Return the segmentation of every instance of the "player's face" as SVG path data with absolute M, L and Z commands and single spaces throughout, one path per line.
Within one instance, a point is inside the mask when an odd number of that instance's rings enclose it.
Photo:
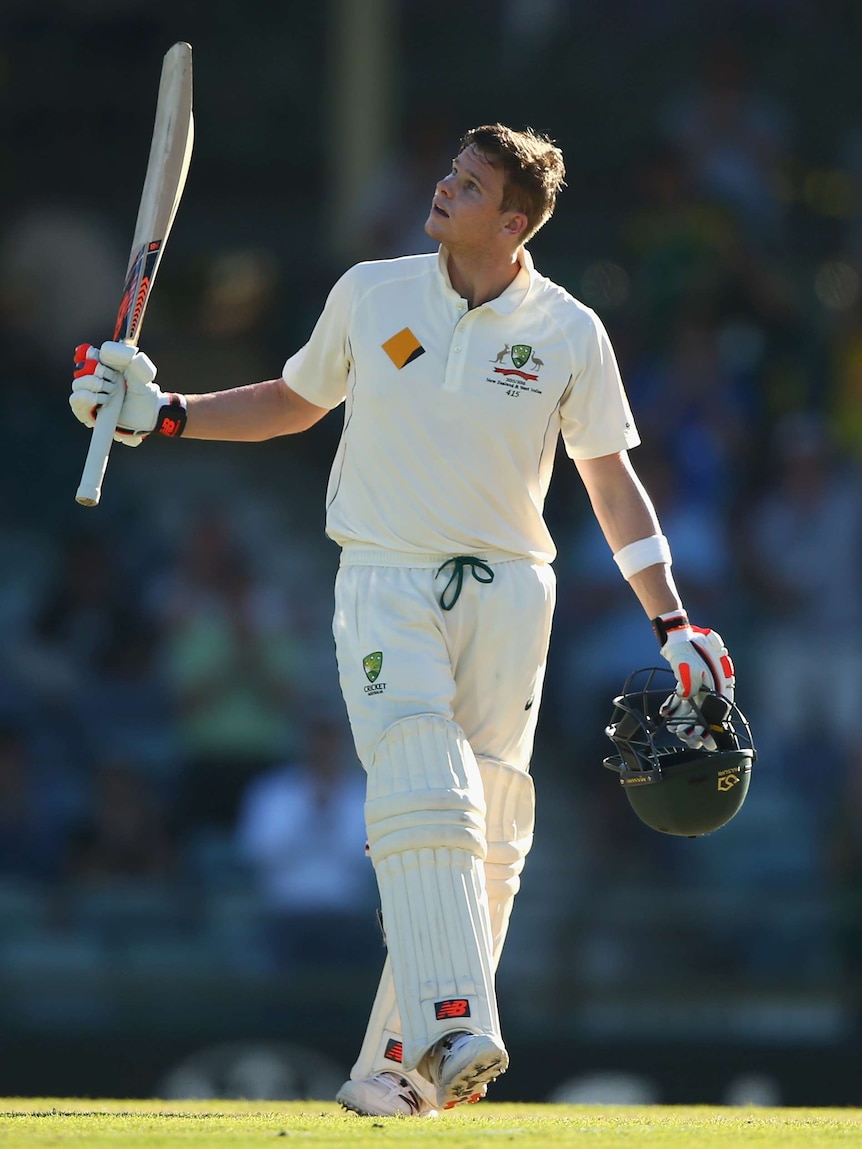
M 453 160 L 451 172 L 438 182 L 429 215 L 425 224 L 426 233 L 452 250 L 482 248 L 492 243 L 502 232 L 506 221 L 512 213 L 503 213 L 501 209 L 504 187 L 504 175 L 502 169 L 491 166 L 471 144 Z

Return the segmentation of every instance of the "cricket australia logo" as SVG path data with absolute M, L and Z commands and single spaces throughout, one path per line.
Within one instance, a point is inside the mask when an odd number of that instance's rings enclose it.
M 532 345 L 517 343 L 513 345 L 505 344 L 503 348 L 491 362 L 495 364 L 494 372 L 508 377 L 515 376 L 526 381 L 534 381 L 538 379 L 540 370 L 544 366 L 544 362 L 534 351 Z M 521 370 L 529 363 L 532 372 Z M 512 362 L 512 367 L 506 366 L 507 358 Z
M 383 653 L 380 651 L 375 651 L 365 656 L 362 661 L 363 670 L 369 683 L 364 689 L 365 693 L 369 695 L 382 693 L 386 689 L 386 684 L 377 681 L 381 672 L 383 659 Z
M 542 388 L 537 385 L 540 370 L 544 366 L 544 362 L 535 352 L 531 345 L 524 343 L 517 343 L 510 346 L 507 342 L 491 362 L 494 366 L 494 378 L 488 376 L 488 381 L 495 383 L 504 388 L 507 397 L 518 398 L 525 393 L 542 394 Z M 531 370 L 524 370 L 528 365 Z

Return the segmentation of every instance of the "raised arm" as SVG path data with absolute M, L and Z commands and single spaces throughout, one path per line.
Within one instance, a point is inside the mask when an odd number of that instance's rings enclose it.
M 327 409 L 312 404 L 300 396 L 282 379 L 278 378 L 224 391 L 186 396 L 188 411 L 185 437 L 212 440 L 258 441 L 307 430 L 327 414 Z
M 188 438 L 230 441 L 259 441 L 304 431 L 322 419 L 328 410 L 303 399 L 282 377 L 232 389 L 193 395 L 163 392 L 155 381 L 157 369 L 146 355 L 123 343 L 107 342 L 99 348 L 83 345 L 76 350 L 76 367 L 70 403 L 75 415 L 86 425 L 93 426 L 98 408 L 109 401 L 116 388 L 123 387 L 125 391 L 117 422 L 115 440 L 136 447 L 153 431 L 173 438 L 181 434 Z

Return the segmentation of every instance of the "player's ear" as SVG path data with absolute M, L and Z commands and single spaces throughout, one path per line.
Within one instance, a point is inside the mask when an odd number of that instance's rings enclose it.
M 523 235 L 528 229 L 528 220 L 525 214 L 521 212 L 508 212 L 504 220 L 503 231 L 507 238 L 517 238 Z

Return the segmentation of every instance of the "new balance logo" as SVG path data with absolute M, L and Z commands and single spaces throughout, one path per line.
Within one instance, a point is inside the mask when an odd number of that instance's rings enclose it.
M 449 999 L 435 1003 L 435 1017 L 439 1020 L 468 1017 L 470 1016 L 470 1009 L 468 999 Z

